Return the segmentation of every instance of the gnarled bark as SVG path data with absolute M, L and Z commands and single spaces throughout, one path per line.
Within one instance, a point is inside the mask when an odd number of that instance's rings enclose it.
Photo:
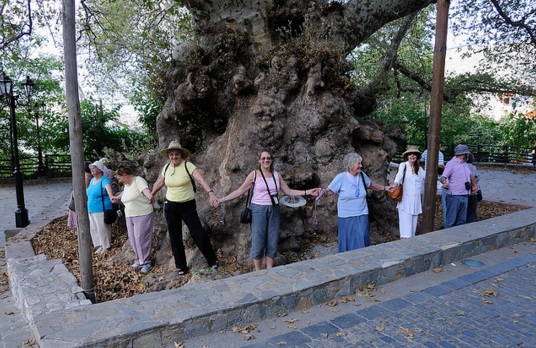
M 248 1 L 206 1 L 186 1 L 195 16 L 195 39 L 176 48 L 174 66 L 168 73 L 168 98 L 157 122 L 160 149 L 176 138 L 194 153 L 194 161 L 219 197 L 237 188 L 256 165 L 258 153 L 265 147 L 271 148 L 275 156 L 275 166 L 292 188 L 302 189 L 327 186 L 337 173 L 343 171 L 342 158 L 349 152 L 356 151 L 364 157 L 364 171 L 375 181 L 385 185 L 389 161 L 396 151 L 395 143 L 373 122 L 359 123 L 354 116 L 368 114 L 375 108 L 375 88 L 353 85 L 349 78 L 350 67 L 345 59 L 351 50 L 387 23 L 417 11 L 433 2 L 418 0 L 390 0 L 350 1 L 343 3 L 323 1 L 276 1 L 272 0 Z M 247 262 L 249 246 L 249 226 L 239 224 L 238 218 L 245 199 L 238 199 L 225 205 L 226 225 L 219 223 L 219 213 L 213 210 L 201 192 L 198 196 L 198 206 L 202 219 L 210 230 L 216 245 L 225 254 L 236 254 L 240 262 Z M 312 224 L 313 199 L 307 206 L 298 209 L 282 208 L 281 250 L 300 248 L 296 238 L 312 232 L 335 234 L 337 229 L 336 198 L 322 198 L 317 208 L 319 225 Z M 386 200 L 384 195 L 374 194 L 376 210 L 383 212 L 374 227 L 376 238 L 380 232 L 396 233 L 394 205 Z M 152 159 L 145 164 L 154 179 L 163 162 Z

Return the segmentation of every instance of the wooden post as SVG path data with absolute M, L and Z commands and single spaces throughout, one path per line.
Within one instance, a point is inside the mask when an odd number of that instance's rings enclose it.
M 425 197 L 423 211 L 423 219 L 422 232 L 428 232 L 433 231 L 434 227 L 435 207 L 435 200 L 437 188 L 437 180 L 438 170 L 437 165 L 440 140 L 441 118 L 443 95 L 445 68 L 446 47 L 448 27 L 448 14 L 450 2 L 447 0 L 438 0 L 437 5 L 436 34 L 434 52 L 433 75 L 430 110 L 429 131 L 428 135 L 425 192 Z
M 82 135 L 82 123 L 80 107 L 78 87 L 77 66 L 75 32 L 75 0 L 63 0 L 63 33 L 66 86 L 66 95 L 69 123 L 69 129 L 71 153 L 72 177 L 72 182 L 74 191 L 77 221 L 78 241 L 78 245 L 80 268 L 81 287 L 86 297 L 94 303 L 96 302 L 92 265 L 91 242 L 87 204 L 86 190 L 84 176 L 84 157 Z

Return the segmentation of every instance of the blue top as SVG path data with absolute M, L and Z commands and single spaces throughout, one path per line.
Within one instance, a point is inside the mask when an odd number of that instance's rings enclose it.
M 360 174 L 364 176 L 366 187 L 370 186 L 371 182 L 368 176 L 363 171 L 355 177 L 347 172 L 344 172 L 337 175 L 333 180 L 328 187 L 333 192 L 338 194 L 338 200 L 337 205 L 339 218 L 353 217 L 355 216 L 368 215 L 368 209 L 366 201 L 366 190 L 363 185 L 363 181 Z
M 95 178 L 92 178 L 86 191 L 88 198 L 88 213 L 103 213 L 103 199 L 105 210 L 112 209 L 112 203 L 110 199 L 106 190 L 106 185 L 110 185 L 111 181 L 107 177 L 103 175 L 99 181 L 95 182 Z

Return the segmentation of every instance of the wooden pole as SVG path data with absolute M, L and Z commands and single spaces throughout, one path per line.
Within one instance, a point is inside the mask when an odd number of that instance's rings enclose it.
M 82 135 L 82 123 L 78 87 L 77 66 L 75 32 L 75 0 L 63 0 L 63 33 L 66 87 L 66 95 L 69 123 L 69 130 L 71 153 L 72 177 L 72 181 L 74 192 L 77 222 L 78 240 L 78 245 L 80 268 L 81 287 L 86 297 L 94 303 L 96 302 L 92 265 L 91 242 L 87 204 L 86 190 L 84 176 L 84 157 Z
M 429 128 L 427 150 L 427 162 L 426 169 L 425 196 L 423 212 L 423 219 L 422 232 L 429 232 L 434 230 L 435 204 L 435 200 L 437 188 L 437 182 L 438 168 L 437 168 L 440 139 L 441 118 L 445 69 L 446 46 L 448 27 L 448 14 L 450 2 L 447 0 L 438 0 L 437 5 L 436 34 L 434 52 L 433 75 L 431 98 Z

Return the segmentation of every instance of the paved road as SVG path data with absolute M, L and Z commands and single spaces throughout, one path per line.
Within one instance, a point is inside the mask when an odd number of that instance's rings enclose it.
M 69 181 L 64 183 L 56 183 L 41 185 L 25 184 L 23 189 L 25 200 L 25 206 L 28 211 L 30 223 L 41 223 L 48 220 L 46 218 L 59 209 L 64 209 L 67 213 L 67 204 L 72 187 Z M 14 186 L 0 187 L 0 247 L 5 244 L 5 235 L 3 232 L 7 230 L 16 230 L 15 219 L 15 212 L 17 208 L 16 192 Z

